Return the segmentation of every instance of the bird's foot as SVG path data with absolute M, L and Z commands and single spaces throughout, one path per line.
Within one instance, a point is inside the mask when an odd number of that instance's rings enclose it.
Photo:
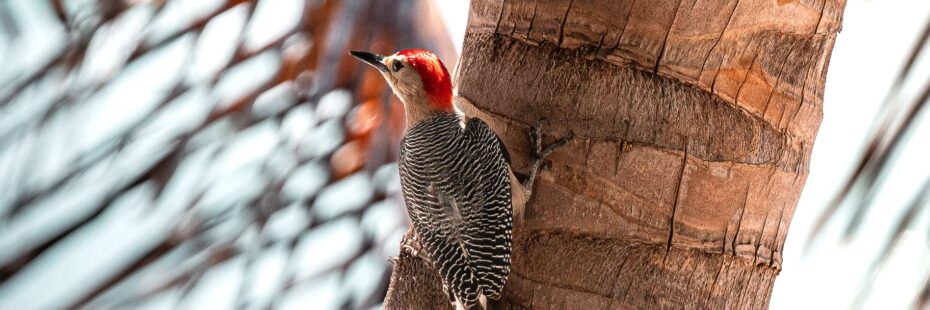
M 408 233 L 408 236 L 403 239 L 402 245 L 403 251 L 415 257 L 418 257 L 428 262 L 432 262 L 425 254 L 422 250 L 422 245 L 419 241 L 418 235 L 411 229 Z
M 530 132 L 530 141 L 534 148 L 534 159 L 543 160 L 551 154 L 555 150 L 565 145 L 573 139 L 574 135 L 573 131 L 569 131 L 567 135 L 546 146 L 543 145 L 542 132 L 542 122 L 547 121 L 544 117 L 535 122 Z
M 525 198 L 528 202 L 531 196 L 537 174 L 540 168 L 547 169 L 551 168 L 551 162 L 546 161 L 546 158 L 557 149 L 565 145 L 574 138 L 574 133 L 571 131 L 565 136 L 546 146 L 543 145 L 542 126 L 542 122 L 546 120 L 542 118 L 535 122 L 533 126 L 530 130 L 529 137 L 530 143 L 533 148 L 533 158 L 530 167 L 529 176 L 524 184 Z

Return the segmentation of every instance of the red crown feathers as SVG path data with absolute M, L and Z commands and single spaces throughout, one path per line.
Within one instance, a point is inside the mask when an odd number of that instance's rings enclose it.
M 425 91 L 430 98 L 433 108 L 442 111 L 452 111 L 452 92 L 451 79 L 447 70 L 439 58 L 433 53 L 424 49 L 407 49 L 397 52 L 397 54 L 405 56 L 408 62 L 417 72 L 421 78 Z

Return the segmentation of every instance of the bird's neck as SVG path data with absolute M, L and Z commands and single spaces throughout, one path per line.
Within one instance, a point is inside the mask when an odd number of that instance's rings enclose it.
M 412 102 L 404 101 L 404 106 L 407 128 L 412 128 L 413 125 L 423 121 L 437 116 L 446 115 L 454 115 L 454 109 L 448 109 L 447 111 L 434 109 L 435 105 L 427 99 L 419 99 L 421 102 Z

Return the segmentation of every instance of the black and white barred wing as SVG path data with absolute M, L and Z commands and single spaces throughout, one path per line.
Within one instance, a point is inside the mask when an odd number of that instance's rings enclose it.
M 466 176 L 468 180 L 474 180 L 468 186 L 481 188 L 472 190 L 487 194 L 481 198 L 476 216 L 477 220 L 474 230 L 473 252 L 479 277 L 484 294 L 493 299 L 498 299 L 510 270 L 510 260 L 512 244 L 512 197 L 507 151 L 495 133 L 481 119 L 473 118 L 468 123 L 465 130 L 465 138 L 472 141 L 468 157 L 475 160 L 477 169 L 468 170 L 472 175 Z
M 473 305 L 481 294 L 493 299 L 498 298 L 509 273 L 512 231 L 511 188 L 504 148 L 497 137 L 484 122 L 478 119 L 471 119 L 464 130 L 459 127 L 446 137 L 445 133 L 431 143 L 416 143 L 417 132 L 410 132 L 404 144 L 401 167 L 401 177 L 408 209 L 420 240 L 443 277 L 448 289 L 467 306 Z

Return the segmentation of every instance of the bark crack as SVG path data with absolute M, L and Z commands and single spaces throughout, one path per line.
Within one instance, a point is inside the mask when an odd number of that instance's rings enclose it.
M 572 7 L 574 0 L 570 0 L 567 8 L 564 15 L 560 26 L 559 37 L 557 45 L 561 48 L 564 38 L 564 32 L 568 17 Z
M 784 58 L 781 63 L 776 77 L 772 87 L 767 97 L 761 117 L 765 120 L 765 115 L 766 115 L 773 96 L 781 82 L 784 69 L 788 61 L 795 50 L 795 43 L 788 46 L 789 51 Z M 776 124 L 780 124 L 780 121 Z
M 739 0 L 737 0 L 733 8 L 728 16 L 725 26 L 721 31 L 717 39 L 705 56 L 701 69 L 697 77 L 699 79 L 703 73 L 708 61 L 709 57 L 717 47 L 729 27 L 733 16 L 739 4 Z M 720 69 L 718 66 L 718 70 Z
M 786 128 L 790 127 L 790 126 L 794 121 L 805 102 L 805 98 L 807 91 L 807 83 L 809 79 L 811 72 L 811 67 L 808 67 L 801 88 L 801 97 L 800 101 L 798 105 L 785 127 Z
M 738 236 L 739 238 L 740 233 L 743 216 L 745 212 L 748 203 L 748 199 L 750 191 L 750 187 L 747 185 L 741 209 L 739 210 L 737 223 L 736 230 L 734 233 L 733 239 L 731 241 L 731 251 L 734 256 L 738 256 L 736 251 Z
M 507 0 L 503 0 L 501 4 L 501 8 L 498 17 L 495 27 L 494 33 L 499 33 L 499 29 L 502 22 L 502 20 L 505 8 L 506 8 L 506 4 Z
M 535 0 L 534 3 L 533 13 L 529 23 L 528 29 L 526 35 L 527 39 L 530 39 L 530 35 L 532 31 L 537 14 L 538 4 L 538 0 Z
M 626 17 L 625 16 L 623 27 L 622 27 L 619 35 L 618 36 L 617 42 L 613 49 L 615 50 L 618 47 L 621 40 L 626 30 L 629 23 L 629 19 L 630 19 L 633 13 L 633 10 L 636 6 L 637 0 L 633 0 L 630 7 L 630 10 Z
M 675 192 L 675 200 L 672 207 L 670 219 L 669 224 L 669 232 L 666 247 L 667 252 L 671 250 L 674 235 L 675 227 L 675 219 L 677 210 L 680 202 L 681 192 L 681 188 L 687 163 L 688 154 L 686 146 L 683 154 L 682 165 L 680 170 L 677 184 Z M 690 145 L 690 139 L 688 143 Z
M 717 273 L 715 275 L 705 301 L 705 304 L 707 304 L 716 289 L 716 285 L 720 276 L 727 264 L 727 262 L 726 261 L 722 261 L 719 268 L 718 269 Z
M 773 242 L 772 248 L 771 258 L 769 262 L 769 266 L 774 266 L 776 263 L 776 254 L 780 249 L 779 243 L 781 232 L 781 225 L 784 220 L 785 206 L 786 205 L 782 205 L 780 209 L 779 219 L 777 225 L 775 238 Z
M 668 39 L 676 21 L 683 1 L 679 0 L 678 5 L 677 5 L 674 13 L 673 18 L 667 30 L 662 43 L 660 47 L 659 53 L 656 58 L 656 61 L 653 68 L 653 73 L 657 75 L 660 63 L 662 58 L 665 53 L 666 48 Z
M 760 245 L 763 243 L 765 229 L 766 227 L 768 217 L 770 212 L 765 212 L 765 213 L 762 226 L 760 232 L 758 242 L 754 243 L 755 249 L 753 259 L 753 264 L 758 264 L 759 252 L 760 247 L 768 249 L 767 248 Z
M 749 78 L 752 73 L 752 69 L 755 67 L 757 58 L 759 54 L 757 50 L 750 62 L 750 64 L 746 71 L 746 72 L 740 84 L 737 89 L 736 93 L 733 99 L 733 103 L 736 107 L 744 109 L 739 103 L 739 98 L 743 88 L 746 82 Z
M 828 0 L 823 0 L 821 8 L 819 17 L 814 30 L 814 34 L 818 34 L 820 31 L 820 27 L 822 23 L 825 10 L 826 6 Z

